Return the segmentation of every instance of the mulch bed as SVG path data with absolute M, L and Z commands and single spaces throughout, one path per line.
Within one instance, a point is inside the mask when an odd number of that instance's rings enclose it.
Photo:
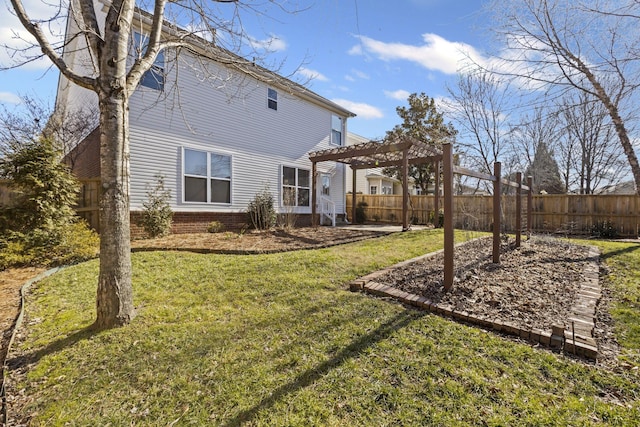
M 209 233 L 175 234 L 153 239 L 136 240 L 132 242 L 132 250 L 136 251 L 153 250 L 181 250 L 208 253 L 246 254 L 271 253 L 298 250 L 323 248 L 362 240 L 385 235 L 390 232 L 355 229 L 349 229 L 338 227 L 320 227 L 316 228 L 304 227 L 305 228 L 279 229 L 264 231 L 249 230 L 243 233 L 235 232 Z
M 581 281 L 583 271 L 588 261 L 588 248 L 552 238 L 536 238 L 523 242 L 521 248 L 515 249 L 512 244 L 502 244 L 500 264 L 492 263 L 492 239 L 483 238 L 457 246 L 454 252 L 454 262 L 456 273 L 453 288 L 447 293 L 443 285 L 443 271 L 444 257 L 442 253 L 394 270 L 385 275 L 376 278 L 376 282 L 425 297 L 434 302 L 448 304 L 458 310 L 493 320 L 512 323 L 527 329 L 550 330 L 553 324 L 564 324 Z

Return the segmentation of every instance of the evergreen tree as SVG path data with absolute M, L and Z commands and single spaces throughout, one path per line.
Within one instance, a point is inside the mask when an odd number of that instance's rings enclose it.
M 561 178 L 558 165 L 551 152 L 548 148 L 546 143 L 540 142 L 536 148 L 532 164 L 528 167 L 525 176 L 533 176 L 533 184 L 534 192 L 538 193 L 543 192 L 550 194 L 562 194 L 566 193 L 566 189 Z
M 445 142 L 454 140 L 457 132 L 450 123 L 445 124 L 443 114 L 437 110 L 435 100 L 423 93 L 419 94 L 413 93 L 408 98 L 409 107 L 397 107 L 396 112 L 403 122 L 387 133 L 385 139 L 394 140 L 406 135 L 424 143 L 431 145 L 440 149 Z M 434 174 L 434 164 L 409 165 L 408 175 L 425 195 Z M 402 179 L 402 172 L 400 167 L 389 167 L 384 169 L 384 173 L 397 179 Z

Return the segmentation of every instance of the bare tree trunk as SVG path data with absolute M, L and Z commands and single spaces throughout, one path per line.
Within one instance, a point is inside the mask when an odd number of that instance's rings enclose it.
M 96 303 L 97 307 L 97 316 L 94 326 L 99 329 L 104 329 L 127 324 L 135 317 L 131 276 L 129 185 L 130 180 L 129 169 L 128 104 L 128 99 L 122 90 L 118 95 L 100 98 L 100 136 L 102 195 L 100 203 L 100 229 L 109 232 L 102 232 L 100 242 L 100 269 Z

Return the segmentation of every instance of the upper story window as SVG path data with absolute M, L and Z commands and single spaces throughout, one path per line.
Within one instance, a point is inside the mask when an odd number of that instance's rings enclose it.
M 278 104 L 278 94 L 276 90 L 269 88 L 268 89 L 268 108 L 270 109 L 277 110 Z
M 184 202 L 191 202 L 214 203 L 223 203 L 227 204 L 231 203 L 231 156 L 208 152 L 188 149 L 184 148 L 183 155 Z
M 160 51 L 157 55 L 155 60 L 150 69 L 144 73 L 140 81 L 140 85 L 146 87 L 157 90 L 163 90 L 165 81 L 165 59 L 164 52 Z M 148 43 L 148 37 L 134 31 L 133 37 L 134 49 L 134 54 L 136 58 L 140 58 L 146 50 Z
M 331 124 L 332 126 L 331 140 L 331 144 L 341 146 L 343 145 L 343 120 L 341 117 L 333 115 Z

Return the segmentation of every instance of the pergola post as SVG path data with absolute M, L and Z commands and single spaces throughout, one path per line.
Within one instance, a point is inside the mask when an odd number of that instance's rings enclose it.
M 314 228 L 318 226 L 318 222 L 316 217 L 317 207 L 317 190 L 316 186 L 317 176 L 317 163 L 312 161 L 312 216 L 311 221 Z
M 408 181 L 408 149 L 404 149 L 402 156 L 402 172 L 403 194 L 403 214 L 402 212 L 403 220 L 403 226 L 402 231 L 406 231 L 409 230 L 409 217 L 408 219 L 409 211 L 409 204 Z
M 444 287 L 446 291 L 450 290 L 453 284 L 454 276 L 454 240 L 453 217 L 453 166 L 452 145 L 446 142 L 443 146 L 443 169 L 444 217 Z
M 356 208 L 357 204 L 356 199 L 356 187 L 357 169 L 353 167 L 352 168 L 352 216 L 351 220 L 352 224 L 356 224 Z
M 531 239 L 532 227 L 532 202 L 533 184 L 533 180 L 532 176 L 527 176 L 527 185 L 529 189 L 527 196 L 527 239 Z
M 434 200 L 434 228 L 439 228 L 440 224 L 439 223 L 439 200 L 440 178 L 440 162 L 436 160 L 435 165 L 435 177 Z
M 516 225 L 515 223 L 516 231 L 516 246 L 518 249 L 521 245 L 521 235 L 522 227 L 521 223 L 522 209 L 521 195 L 522 197 L 522 173 L 517 171 L 516 176 L 516 180 L 518 184 L 516 191 Z
M 494 162 L 494 174 L 495 180 L 493 183 L 493 263 L 500 263 L 500 241 L 501 219 L 501 170 L 501 162 Z

